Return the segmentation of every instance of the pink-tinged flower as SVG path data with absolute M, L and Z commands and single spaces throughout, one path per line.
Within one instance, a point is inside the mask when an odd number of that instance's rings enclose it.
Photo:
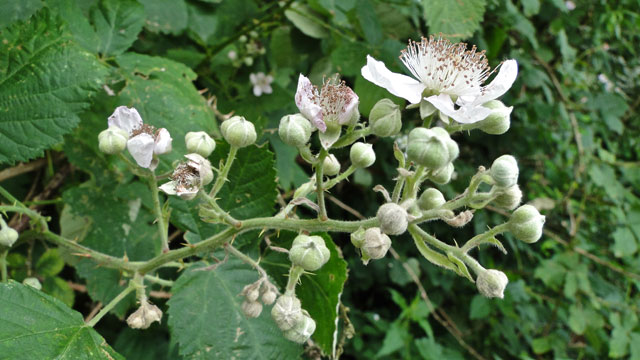
M 139 166 L 153 170 L 157 167 L 158 162 L 154 155 L 164 154 L 170 152 L 172 147 L 172 139 L 168 131 L 164 128 L 157 129 L 150 125 L 144 124 L 142 119 L 138 112 L 135 108 L 129 108 L 125 106 L 118 106 L 108 120 L 109 127 L 114 126 L 126 131 L 129 135 L 129 139 L 127 143 L 127 148 L 134 159 Z
M 271 94 L 273 90 L 272 89 L 271 84 L 273 81 L 273 76 L 269 75 L 265 75 L 262 71 L 257 73 L 250 73 L 250 80 L 253 85 L 253 91 L 254 95 L 258 97 L 264 94 Z
M 391 72 L 383 63 L 367 55 L 367 64 L 360 70 L 364 78 L 386 89 L 394 95 L 404 98 L 413 104 L 417 104 L 424 100 L 433 105 L 432 113 L 437 109 L 446 121 L 448 116 L 461 123 L 472 123 L 482 120 L 491 114 L 491 110 L 482 106 L 486 102 L 496 99 L 508 91 L 517 77 L 518 67 L 516 60 L 508 60 L 502 63 L 496 76 L 488 85 L 482 85 L 496 69 L 490 70 L 484 51 L 477 52 L 475 46 L 468 51 L 465 43 L 452 43 L 445 39 L 431 37 L 428 39 L 422 38 L 421 42 L 410 41 L 407 49 L 402 51 L 400 58 L 413 77 Z
M 185 155 L 188 161 L 177 166 L 171 176 L 171 180 L 158 188 L 169 195 L 176 195 L 186 200 L 194 199 L 201 187 L 208 184 L 213 180 L 213 173 L 210 162 L 199 154 L 194 153 Z

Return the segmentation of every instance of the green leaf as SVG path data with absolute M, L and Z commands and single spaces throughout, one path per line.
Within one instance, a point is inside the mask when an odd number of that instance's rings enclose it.
M 279 185 L 286 191 L 296 188 L 309 180 L 309 176 L 296 162 L 298 152 L 296 148 L 283 143 L 279 136 L 275 134 L 270 137 L 270 143 L 275 151 L 277 176 L 279 180 Z
M 146 28 L 153 32 L 159 32 L 167 34 L 178 34 L 187 28 L 188 20 L 188 11 L 184 0 L 139 0 L 144 5 L 144 9 L 146 14 Z
M 307 6 L 301 3 L 295 2 L 289 9 L 285 11 L 285 15 L 301 32 L 310 37 L 320 39 L 328 36 L 331 33 L 321 25 L 325 21 L 320 16 L 313 11 Z
M 371 44 L 379 44 L 383 39 L 381 26 L 373 5 L 369 0 L 358 0 L 357 7 L 357 20 L 364 34 L 364 39 Z
M 127 328 L 121 329 L 113 344 L 113 348 L 128 359 L 137 360 L 170 360 L 181 359 L 178 354 L 177 349 L 177 345 L 170 345 L 167 331 L 163 331 L 157 327 L 153 327 L 143 331 Z
M 537 338 L 532 341 L 532 348 L 535 354 L 543 354 L 551 350 L 551 342 L 549 337 L 547 336 L 548 337 Z
M 578 335 L 582 335 L 585 331 L 587 327 L 587 315 L 584 311 L 582 307 L 574 304 L 569 309 L 569 315 L 568 324 L 571 330 Z
M 144 24 L 145 14 L 144 7 L 134 0 L 101 0 L 96 6 L 91 9 L 90 15 L 91 21 L 97 34 L 98 43 L 95 44 L 97 52 L 107 55 L 117 55 L 122 53 L 127 50 L 136 39 Z
M 3 40 L 0 44 L 0 112 L 0 163 L 23 161 L 40 156 L 44 150 L 62 141 L 62 136 L 72 130 L 80 122 L 77 114 L 87 107 L 90 95 L 102 82 L 105 75 L 105 68 L 98 63 L 94 56 L 82 50 L 70 41 L 71 37 L 62 24 L 60 19 L 52 17 L 47 9 L 43 9 L 30 20 L 15 24 L 0 32 Z
M 189 18 L 188 28 L 199 37 L 202 42 L 208 43 L 210 38 L 216 33 L 219 27 L 219 22 L 217 13 L 209 8 L 209 6 L 204 6 L 201 4 L 191 3 L 187 3 Z
M 628 354 L 628 349 L 630 341 L 628 332 L 622 327 L 615 327 L 611 333 L 611 337 L 609 341 L 609 356 L 613 358 L 617 358 L 622 357 Z
M 454 1 L 446 0 L 422 0 L 424 11 L 424 17 L 429 27 L 429 32 L 433 34 L 441 33 L 448 38 L 458 40 L 462 40 L 471 37 L 476 30 L 478 30 L 485 11 L 485 0 L 458 0 Z
M 0 29 L 16 21 L 28 19 L 31 16 L 43 6 L 41 0 L 6 0 L 0 2 Z
M 472 300 L 470 306 L 470 310 L 469 319 L 473 320 L 476 319 L 481 319 L 486 317 L 490 314 L 491 310 L 491 304 L 489 299 L 483 296 L 479 295 L 475 295 Z
M 408 329 L 400 322 L 396 320 L 386 331 L 385 338 L 384 338 L 382 346 L 376 355 L 377 358 L 389 355 L 397 351 L 403 347 L 406 340 L 410 335 Z
M 627 227 L 618 227 L 611 236 L 612 236 L 614 240 L 614 244 L 612 245 L 612 249 L 616 257 L 624 257 L 631 256 L 636 253 L 638 249 L 638 245 L 634 235 L 632 231 Z
M 640 332 L 632 332 L 630 335 L 630 359 L 633 360 L 640 360 Z
M 75 301 L 75 292 L 71 287 L 68 282 L 61 278 L 56 276 L 57 277 L 49 277 L 44 280 L 42 284 L 42 291 L 56 298 L 61 301 L 68 306 L 72 307 Z
M 169 324 L 172 336 L 179 344 L 180 354 L 190 359 L 297 359 L 302 351 L 301 346 L 285 339 L 271 318 L 269 308 L 265 307 L 258 318 L 248 319 L 242 312 L 241 305 L 243 298 L 238 295 L 244 286 L 257 280 L 258 274 L 247 265 L 234 258 L 230 258 L 226 263 L 213 270 L 202 271 L 204 264 L 200 263 L 192 266 L 179 277 L 172 289 L 173 295 L 168 303 Z
M 121 355 L 115 352 L 95 330 L 85 325 L 81 314 L 71 309 L 56 299 L 30 287 L 12 281 L 0 284 L 0 346 L 2 350 L 2 359 L 13 360 L 33 359 L 84 360 L 105 359 L 103 360 L 124 359 Z
M 36 264 L 36 273 L 43 277 L 49 277 L 57 275 L 64 267 L 64 261 L 60 256 L 56 248 L 46 250 L 38 260 Z

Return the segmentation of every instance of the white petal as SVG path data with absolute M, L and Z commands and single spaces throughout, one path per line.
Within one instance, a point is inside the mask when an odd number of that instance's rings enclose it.
M 262 92 L 262 89 L 260 85 L 254 85 L 253 88 L 253 94 L 257 97 L 261 96 Z
M 483 94 L 476 98 L 472 103 L 476 106 L 498 98 L 507 92 L 513 84 L 517 76 L 518 70 L 518 65 L 516 61 L 512 59 L 504 62 L 501 65 L 498 73 L 491 83 L 484 87 Z
M 272 75 L 267 75 L 265 78 L 265 82 L 266 84 L 270 84 L 272 83 L 274 79 Z
M 126 131 L 131 135 L 132 131 L 143 125 L 143 121 L 137 110 L 134 108 L 129 108 L 125 106 L 120 106 L 115 109 L 113 114 L 108 118 L 108 126 L 115 126 L 122 129 Z
M 266 84 L 262 86 L 262 91 L 266 94 L 271 94 L 273 90 L 272 91 L 272 87 L 268 84 Z
M 422 83 L 408 76 L 400 74 L 394 73 L 387 69 L 384 63 L 376 60 L 372 57 L 368 55 L 367 58 L 367 64 L 361 70 L 362 76 L 369 81 L 379 86 L 384 88 L 394 95 L 405 99 L 414 104 L 420 103 L 422 93 L 426 87 Z
M 164 128 L 159 129 L 159 130 L 155 140 L 154 154 L 158 155 L 167 153 L 172 150 L 172 139 L 169 132 Z
M 250 75 L 250 79 L 251 83 L 255 85 L 257 82 L 257 78 L 256 74 L 252 73 Z
M 301 113 L 317 127 L 322 132 L 326 131 L 326 125 L 323 120 L 322 108 L 314 102 L 314 90 L 313 86 L 308 78 L 300 74 L 295 99 L 296 104 Z
M 352 119 L 354 111 L 357 111 L 358 106 L 359 102 L 359 98 L 355 92 L 350 88 L 347 87 L 349 94 L 350 92 L 349 103 L 345 104 L 342 112 L 338 114 L 338 123 L 342 125 L 348 123 Z
M 130 153 L 139 166 L 145 168 L 149 168 L 151 164 L 155 143 L 153 138 L 150 134 L 143 133 L 129 139 L 127 143 L 127 148 Z
M 159 189 L 169 195 L 177 195 L 176 188 L 175 184 L 176 185 L 174 181 L 171 181 L 159 186 Z
M 185 200 L 190 200 L 196 197 L 197 194 L 199 190 L 198 188 L 196 188 L 189 190 L 185 189 L 177 192 L 177 195 L 181 198 Z
M 480 106 L 475 106 L 472 104 L 465 105 L 456 110 L 454 104 L 449 95 L 445 94 L 439 94 L 424 99 L 433 105 L 443 114 L 460 123 L 467 124 L 476 122 L 484 119 L 491 113 L 490 109 Z

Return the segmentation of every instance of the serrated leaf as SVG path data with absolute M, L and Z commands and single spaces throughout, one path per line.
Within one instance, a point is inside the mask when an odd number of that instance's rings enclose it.
M 64 261 L 60 256 L 57 248 L 49 249 L 42 254 L 36 263 L 36 267 L 35 269 L 37 274 L 43 277 L 49 277 L 57 275 L 64 267 Z
M 144 6 L 146 17 L 146 28 L 153 32 L 159 32 L 167 34 L 178 34 L 186 28 L 188 23 L 188 12 L 186 4 L 184 0 L 139 0 Z
M 291 8 L 285 11 L 285 15 L 301 32 L 310 37 L 320 39 L 328 36 L 330 32 L 321 25 L 324 21 L 306 5 L 297 2 L 292 4 Z
M 71 37 L 58 18 L 51 16 L 48 9 L 43 9 L 28 21 L 18 23 L 0 31 L 3 40 L 0 44 L 0 163 L 13 163 L 17 161 L 25 161 L 41 155 L 44 149 L 62 141 L 62 136 L 72 130 L 79 122 L 78 113 L 88 107 L 90 94 L 102 83 L 105 74 L 105 68 L 97 62 L 95 56 L 84 51 L 70 41 Z
M 100 359 L 108 360 L 125 359 L 113 350 L 95 330 L 85 325 L 81 314 L 71 309 L 56 299 L 30 287 L 12 281 L 0 284 L 0 341 L 2 359 L 11 360 L 35 359 L 88 360 Z
M 285 339 L 271 318 L 270 307 L 265 307 L 258 318 L 248 319 L 242 312 L 241 305 L 244 299 L 238 295 L 244 286 L 257 280 L 258 275 L 251 267 L 231 257 L 227 262 L 214 270 L 200 271 L 206 264 L 200 263 L 191 267 L 179 277 L 172 289 L 173 295 L 168 303 L 169 324 L 172 336 L 179 344 L 180 354 L 187 359 L 289 359 L 298 358 L 302 351 L 301 346 Z
M 127 50 L 136 39 L 144 24 L 145 16 L 144 7 L 134 0 L 103 0 L 91 9 L 90 18 L 96 32 L 98 41 L 95 45 L 97 52 L 107 55 L 117 55 L 122 53 Z
M 24 20 L 28 18 L 41 8 L 42 4 L 41 0 L 13 0 L 9 1 L 0 1 L 0 29 L 18 20 Z
M 458 0 L 454 1 L 444 0 L 422 0 L 425 20 L 429 26 L 429 32 L 433 34 L 442 33 L 444 37 L 454 40 L 463 40 L 472 36 L 475 31 L 479 29 L 485 10 L 485 0 Z

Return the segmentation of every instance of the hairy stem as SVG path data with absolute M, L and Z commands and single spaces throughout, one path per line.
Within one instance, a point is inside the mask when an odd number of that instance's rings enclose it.
M 159 191 L 157 181 L 155 175 L 151 173 L 151 176 L 147 177 L 150 189 L 152 194 L 154 215 L 155 215 L 157 219 L 158 229 L 160 235 L 162 247 L 162 251 L 165 252 L 169 251 L 168 242 L 168 224 L 165 224 L 165 219 L 159 197 Z
M 288 281 L 285 290 L 285 295 L 291 295 L 295 294 L 295 288 L 301 275 L 304 273 L 304 269 L 301 267 L 297 265 L 292 265 L 290 269 Z
M 317 164 L 315 168 L 316 174 L 316 182 L 317 202 L 320 209 L 319 214 L 319 219 L 323 221 L 328 219 L 325 202 L 324 196 L 323 181 L 323 162 L 328 154 L 326 150 L 322 149 L 319 155 Z
M 323 186 L 325 190 L 328 190 L 342 181 L 355 172 L 357 169 L 355 166 L 351 165 L 342 173 L 335 177 L 325 182 Z
M 247 264 L 253 267 L 260 275 L 260 277 L 264 278 L 268 277 L 266 271 L 260 266 L 258 262 L 254 260 L 250 257 L 238 250 L 230 244 L 226 244 L 225 249 L 230 253 L 238 258 Z
M 209 196 L 215 199 L 216 194 L 220 191 L 224 184 L 227 179 L 230 168 L 231 168 L 237 154 L 238 148 L 234 146 L 230 146 L 230 149 L 226 160 L 222 168 L 218 174 L 218 176 L 209 194 Z
M 495 236 L 508 230 L 508 226 L 507 222 L 502 224 L 498 225 L 489 230 L 484 233 L 476 235 L 466 243 L 461 249 L 464 253 L 468 253 L 469 251 L 485 242 L 486 240 Z
M 130 282 L 128 286 L 119 294 L 104 307 L 100 311 L 96 316 L 86 323 L 86 326 L 93 327 L 110 311 L 121 301 L 130 293 L 137 288 Z

